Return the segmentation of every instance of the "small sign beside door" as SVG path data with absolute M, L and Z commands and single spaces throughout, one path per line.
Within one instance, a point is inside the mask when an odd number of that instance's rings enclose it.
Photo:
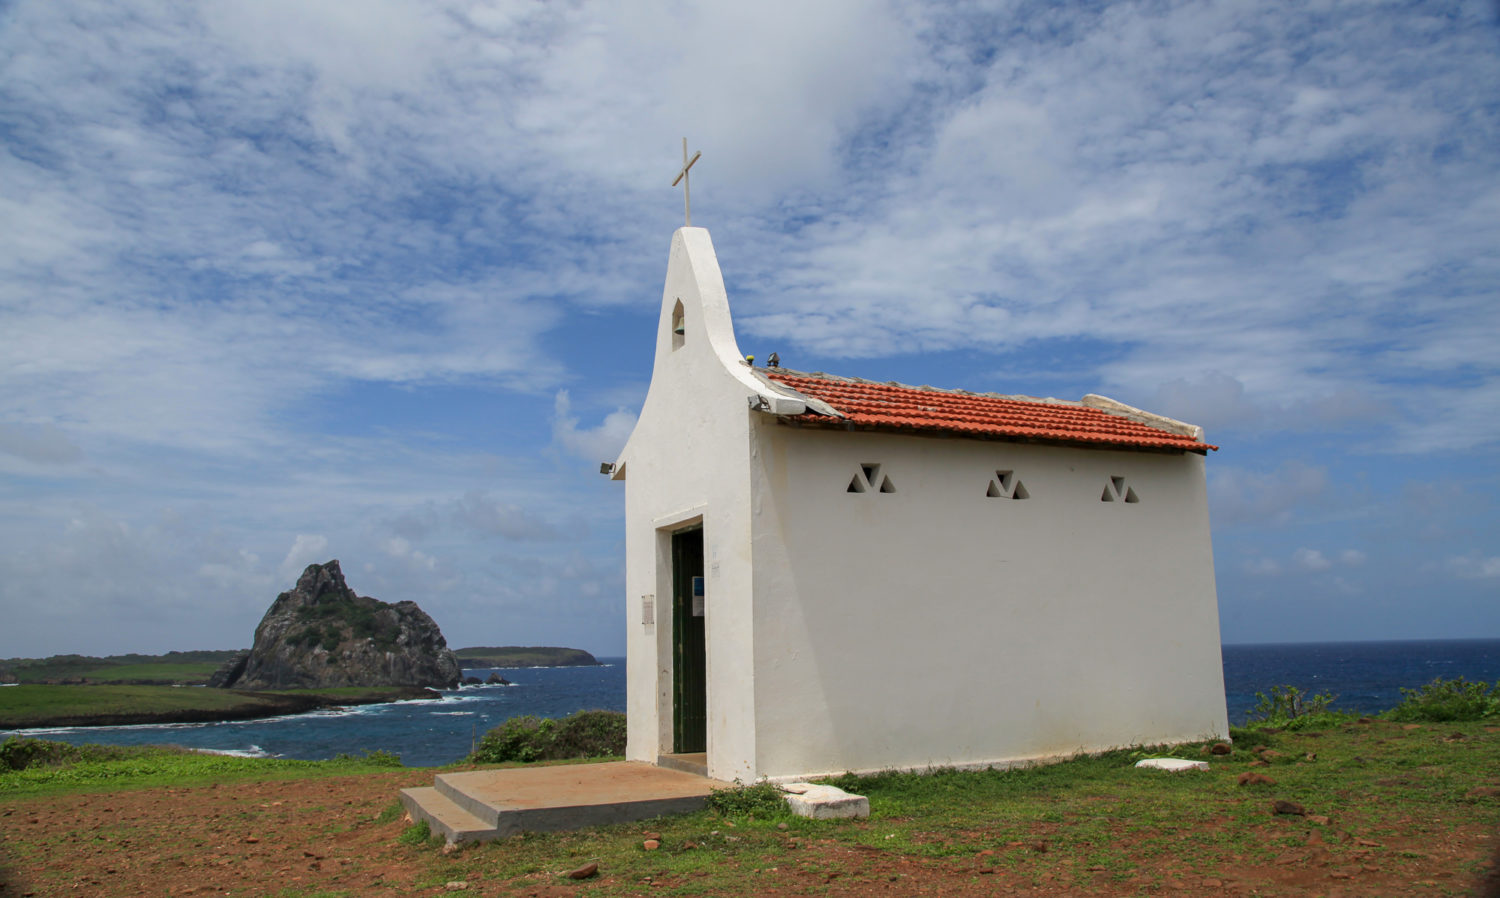
M 705 612 L 705 592 L 704 577 L 700 576 L 693 576 L 691 585 L 692 594 L 692 616 L 697 617 L 703 617 Z

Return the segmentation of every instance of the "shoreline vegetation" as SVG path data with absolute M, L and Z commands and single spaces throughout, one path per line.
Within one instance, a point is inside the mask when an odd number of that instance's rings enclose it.
M 153 685 L 115 684 L 83 685 L 23 684 L 0 689 L 0 730 L 236 721 L 274 717 L 338 707 L 435 698 L 439 693 L 422 687 L 381 687 L 304 690 L 245 691 Z
M 282 716 L 338 707 L 433 698 L 438 694 L 428 688 L 391 686 L 328 689 L 245 690 L 200 688 L 237 650 L 174 651 L 160 655 L 129 654 L 112 656 L 58 655 L 42 659 L 0 658 L 0 730 L 236 721 Z M 598 666 L 600 662 L 590 653 L 577 649 L 541 646 L 478 646 L 454 651 L 462 668 Z

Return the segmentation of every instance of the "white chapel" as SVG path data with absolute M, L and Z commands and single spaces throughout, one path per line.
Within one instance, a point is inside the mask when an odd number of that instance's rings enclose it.
M 1137 744 L 1171 743 L 1228 735 L 1204 468 L 1208 445 L 1200 429 L 1092 394 L 1076 402 L 907 386 L 748 364 L 737 347 L 721 271 L 707 230 L 685 226 L 672 239 L 648 397 L 628 443 L 608 470 L 626 489 L 628 758 L 694 770 L 723 781 L 787 780 L 852 771 L 1003 765 Z

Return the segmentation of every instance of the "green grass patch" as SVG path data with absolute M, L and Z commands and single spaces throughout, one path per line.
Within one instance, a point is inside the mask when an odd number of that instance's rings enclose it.
M 0 674 L 8 674 L 21 683 L 38 683 L 49 680 L 88 678 L 96 680 L 161 679 L 177 682 L 180 677 L 196 677 L 200 682 L 236 653 L 232 650 L 208 650 L 204 651 L 176 651 L 158 655 L 131 654 L 102 657 L 78 655 L 59 655 L 41 659 L 0 659 Z
M 1500 736 L 1477 721 L 1411 730 L 1387 720 L 1361 724 L 1343 715 L 1321 729 L 1313 726 L 1319 715 L 1308 716 L 1307 729 L 1239 728 L 1230 755 L 1210 755 L 1207 743 L 1117 751 L 1045 765 L 980 771 L 937 770 L 837 776 L 831 783 L 869 797 L 873 814 L 865 820 L 819 821 L 797 818 L 767 801 L 769 786 L 738 787 L 715 795 L 716 810 L 572 833 L 531 834 L 471 848 L 450 856 L 426 853 L 430 883 L 465 880 L 530 888 L 594 860 L 607 877 L 578 888 L 599 896 L 642 893 L 749 895 L 781 890 L 814 893 L 836 882 L 836 892 L 862 888 L 874 893 L 897 887 L 886 877 L 866 874 L 866 860 L 897 868 L 902 857 L 965 877 L 985 868 L 1001 871 L 983 882 L 1089 892 L 1092 885 L 1151 893 L 1185 870 L 1199 876 L 1239 875 L 1248 867 L 1278 867 L 1318 831 L 1334 864 L 1404 864 L 1403 845 L 1424 846 L 1458 823 L 1494 830 L 1500 823 L 1500 801 L 1470 795 L 1477 786 L 1495 785 Z M 1135 769 L 1137 759 L 1163 755 L 1208 760 L 1211 771 L 1177 774 Z M 1331 823 L 1271 814 L 1273 797 L 1297 802 Z M 1239 786 L 1237 776 L 1252 769 L 1274 778 L 1275 786 Z M 642 850 L 646 831 L 662 836 L 658 851 Z
M 74 746 L 13 737 L 0 745 L 0 761 L 25 760 L 21 769 L 0 768 L 0 798 L 5 798 L 137 788 L 191 785 L 236 780 L 291 779 L 387 771 L 392 768 L 392 755 L 376 752 L 357 757 L 345 756 L 329 761 L 307 761 L 240 757 L 206 754 L 178 748 L 158 746 Z
M 150 680 L 170 684 L 198 685 L 203 683 L 221 666 L 214 663 L 162 663 L 144 664 L 132 665 L 111 665 L 80 669 L 67 675 L 103 683 L 133 680 Z
M 244 694 L 223 690 L 189 687 L 124 685 L 23 685 L 0 689 L 0 718 L 10 728 L 45 725 L 58 717 L 136 713 L 156 713 L 184 709 L 222 710 L 255 701 Z

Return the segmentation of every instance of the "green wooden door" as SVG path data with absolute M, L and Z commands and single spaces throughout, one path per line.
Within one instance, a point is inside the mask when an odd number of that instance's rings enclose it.
M 703 534 L 701 528 L 672 534 L 673 575 L 674 753 L 706 752 L 706 655 L 703 599 L 699 600 L 696 615 L 693 591 L 695 577 L 701 585 L 703 574 Z

